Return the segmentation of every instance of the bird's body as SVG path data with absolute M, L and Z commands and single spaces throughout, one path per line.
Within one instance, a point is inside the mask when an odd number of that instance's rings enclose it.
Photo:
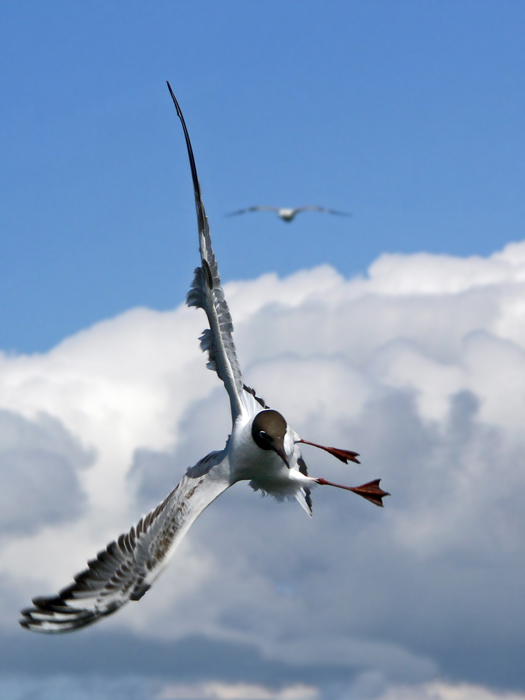
M 227 216 L 231 216 L 258 211 L 271 211 L 276 213 L 284 222 L 292 222 L 297 214 L 306 211 L 318 211 L 324 213 L 328 213 L 341 216 L 351 216 L 348 213 L 335 210 L 324 207 L 313 205 L 305 206 L 294 208 L 283 208 L 261 205 L 256 205 L 229 213 Z
M 296 498 L 309 515 L 312 509 L 311 488 L 317 485 L 330 485 L 350 490 L 380 506 L 386 493 L 379 487 L 379 480 L 357 487 L 340 486 L 319 478 L 310 477 L 300 449 L 300 444 L 309 444 L 327 451 L 343 462 L 357 461 L 357 453 L 303 441 L 279 412 L 270 409 L 243 381 L 232 337 L 233 325 L 224 295 L 212 246 L 190 139 L 179 105 L 168 83 L 169 89 L 184 131 L 192 175 L 198 221 L 201 264 L 197 269 L 187 299 L 188 305 L 203 308 L 210 324 L 201 337 L 201 348 L 208 353 L 208 367 L 216 371 L 229 395 L 232 417 L 232 431 L 223 449 L 209 454 L 188 470 L 180 482 L 157 507 L 88 563 L 88 568 L 75 576 L 73 583 L 60 591 L 58 595 L 33 598 L 33 607 L 22 611 L 21 626 L 34 631 L 60 633 L 84 627 L 114 612 L 131 600 L 140 600 L 165 566 L 180 541 L 194 521 L 213 500 L 238 481 L 248 480 L 253 489 L 269 494 L 280 500 Z

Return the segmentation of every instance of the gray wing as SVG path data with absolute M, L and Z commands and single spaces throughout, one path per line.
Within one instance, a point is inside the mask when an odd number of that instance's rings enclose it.
M 224 294 L 212 245 L 207 218 L 203 202 L 192 148 L 187 128 L 179 105 L 169 83 L 167 84 L 184 132 L 192 176 L 198 224 L 201 261 L 201 266 L 196 268 L 193 282 L 187 297 L 187 305 L 204 309 L 208 318 L 209 326 L 200 337 L 202 351 L 208 351 L 208 368 L 215 370 L 224 384 L 230 399 L 233 420 L 246 411 L 243 399 L 243 381 L 232 336 L 233 325 L 230 313 Z
M 348 213 L 335 210 L 324 207 L 313 205 L 309 206 L 305 206 L 295 209 L 296 213 L 309 210 L 315 211 L 319 211 L 324 213 L 328 213 L 341 216 L 352 216 Z
M 47 633 L 62 633 L 81 628 L 117 611 L 130 600 L 138 600 L 145 594 L 167 563 L 176 547 L 193 522 L 213 500 L 229 487 L 230 483 L 223 468 L 224 456 L 223 452 L 212 452 L 190 469 L 171 493 L 152 511 L 138 522 L 130 531 L 111 543 L 92 560 L 88 562 L 88 568 L 76 575 L 72 584 L 63 589 L 55 596 L 37 597 L 32 600 L 33 606 L 22 611 L 21 626 L 33 631 Z
M 249 212 L 259 211 L 263 210 L 274 211 L 276 212 L 279 211 L 277 207 L 259 205 L 249 207 L 226 214 L 225 216 L 230 216 L 237 215 Z

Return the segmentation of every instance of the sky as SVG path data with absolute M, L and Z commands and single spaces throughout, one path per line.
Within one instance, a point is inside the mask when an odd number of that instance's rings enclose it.
M 0 695 L 7 700 L 120 700 L 525 700 L 524 510 L 525 460 L 522 418 L 525 409 L 524 68 L 525 7 L 520 2 L 310 2 L 74 2 L 0 2 L 0 228 L 0 484 Z M 343 466 L 323 454 L 304 453 L 312 474 L 354 485 L 378 477 L 391 494 L 382 511 L 348 493 L 318 488 L 311 521 L 296 505 L 263 499 L 242 483 L 224 494 L 197 520 L 165 573 L 146 596 L 93 628 L 61 638 L 32 635 L 17 627 L 18 612 L 34 595 L 56 593 L 102 547 L 165 497 L 187 468 L 210 450 L 221 448 L 231 427 L 225 391 L 198 349 L 204 314 L 183 304 L 198 258 L 194 203 L 183 136 L 164 82 L 169 79 L 186 117 L 245 378 L 305 439 L 357 450 L 363 466 Z M 307 211 L 288 224 L 269 211 L 227 218 L 227 213 L 256 204 L 281 206 L 320 205 L 351 213 L 349 218 Z

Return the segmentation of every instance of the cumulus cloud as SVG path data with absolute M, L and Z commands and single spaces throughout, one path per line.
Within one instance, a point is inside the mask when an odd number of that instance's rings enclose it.
M 426 255 L 385 255 L 375 262 L 366 277 L 347 280 L 327 266 L 280 279 L 273 275 L 225 286 L 236 327 L 235 336 L 246 382 L 283 414 L 304 438 L 361 452 L 363 466 L 344 466 L 322 453 L 304 450 L 311 474 L 354 485 L 380 476 L 391 495 L 382 511 L 350 494 L 321 487 L 314 492 L 314 519 L 308 520 L 299 508 L 262 499 L 241 484 L 227 492 L 196 522 L 172 563 L 149 594 L 103 624 L 107 630 L 126 629 L 139 636 L 170 640 L 197 634 L 256 647 L 267 658 L 305 667 L 314 663 L 353 670 L 362 679 L 381 678 L 372 698 L 389 688 L 429 683 L 438 673 L 494 685 L 525 684 L 525 671 L 509 659 L 519 658 L 524 644 L 525 510 L 522 505 L 525 478 L 525 243 L 516 243 L 485 259 Z M 45 355 L 22 357 L 4 356 L 0 364 L 0 408 L 15 421 L 53 420 L 93 462 L 78 471 L 87 509 L 66 526 L 35 504 L 34 532 L 12 530 L 3 543 L 0 574 L 21 594 L 54 592 L 100 548 L 163 497 L 190 465 L 210 450 L 222 448 L 230 427 L 227 397 L 215 375 L 207 370 L 196 339 L 206 323 L 201 313 L 182 307 L 165 314 L 139 308 L 71 337 Z M 21 470 L 38 485 L 39 474 L 57 469 L 43 461 Z M 2 609 L 6 630 L 17 613 Z M 12 457 L 19 460 L 27 443 L 17 442 Z
M 433 682 L 427 684 L 411 687 L 397 687 L 389 689 L 379 700 L 524 700 L 525 696 L 524 693 L 500 691 L 486 688 L 481 686 L 464 683 L 458 684 L 453 684 L 442 682 Z
M 81 516 L 85 500 L 80 482 L 78 470 L 88 466 L 94 459 L 92 452 L 83 448 L 57 419 L 43 413 L 34 420 L 29 420 L 18 414 L 1 409 L 0 417 L 0 535 L 32 532 L 44 525 L 75 519 Z
M 215 681 L 200 683 L 175 685 L 169 684 L 161 688 L 155 696 L 156 700 L 316 700 L 319 695 L 319 691 L 316 687 L 303 684 L 296 684 L 276 689 L 257 684 L 241 683 L 228 683 Z
M 95 697 L 99 700 L 316 700 L 324 698 L 332 700 L 372 700 L 472 700 L 525 700 L 525 693 L 498 690 L 467 683 L 450 683 L 438 681 L 410 686 L 394 686 L 378 696 L 372 689 L 375 685 L 372 679 L 350 685 L 331 685 L 322 687 L 301 683 L 279 686 L 240 682 L 209 681 L 205 682 L 175 683 L 132 675 L 110 678 L 98 675 L 82 676 L 64 674 L 51 676 L 47 678 L 9 675 L 0 678 L 0 692 L 3 700 L 23 700 L 35 697 L 44 700 L 90 700 Z

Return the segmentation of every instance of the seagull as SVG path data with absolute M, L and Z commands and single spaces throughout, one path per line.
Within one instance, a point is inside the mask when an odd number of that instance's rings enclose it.
M 304 206 L 296 208 L 282 208 L 260 205 L 253 206 L 226 214 L 226 216 L 232 216 L 250 212 L 265 210 L 276 212 L 281 219 L 286 222 L 291 222 L 298 213 L 305 211 L 317 211 L 342 216 L 350 216 L 350 214 L 343 212 L 323 207 L 313 205 L 309 206 Z
M 268 407 L 253 389 L 244 384 L 232 336 L 233 324 L 222 286 L 212 245 L 190 138 L 181 109 L 169 83 L 167 83 L 184 135 L 191 170 L 197 215 L 201 264 L 195 269 L 193 282 L 187 296 L 187 305 L 204 309 L 209 325 L 200 337 L 201 349 L 208 354 L 207 367 L 215 371 L 228 393 L 232 418 L 232 430 L 223 450 L 211 452 L 187 470 L 182 479 L 158 506 L 89 561 L 85 569 L 73 577 L 73 581 L 56 595 L 34 597 L 32 607 L 22 610 L 20 623 L 25 629 L 45 633 L 62 633 L 83 628 L 115 612 L 130 601 L 138 601 L 149 589 L 196 518 L 224 491 L 239 481 L 248 481 L 253 490 L 272 495 L 279 501 L 296 498 L 310 516 L 312 512 L 311 490 L 318 485 L 327 485 L 351 491 L 380 507 L 387 493 L 380 488 L 380 479 L 355 487 L 340 485 L 318 477 L 311 477 L 301 453 L 301 445 L 312 446 L 326 451 L 344 463 L 359 462 L 357 452 L 317 444 L 303 439 L 290 427 L 281 413 Z

